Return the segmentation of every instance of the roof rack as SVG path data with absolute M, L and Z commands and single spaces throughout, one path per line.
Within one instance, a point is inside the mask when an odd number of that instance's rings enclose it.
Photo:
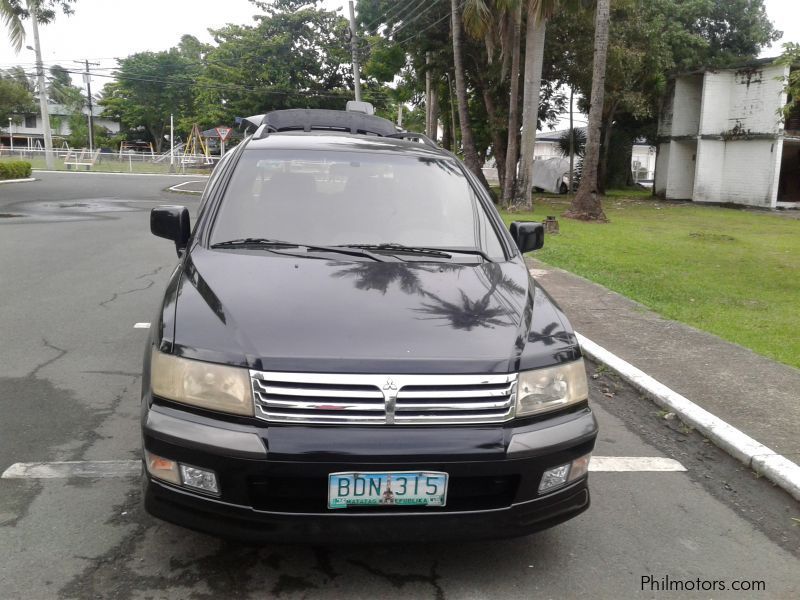
M 415 140 L 434 148 L 439 148 L 436 143 L 423 134 L 399 130 L 397 126 L 389 120 L 362 112 L 319 109 L 286 109 L 249 117 L 241 120 L 249 126 L 255 127 L 254 139 L 259 139 L 275 132 L 298 131 L 334 131 L 357 134 Z
M 262 137 L 272 132 L 325 130 L 346 132 L 353 134 L 369 134 L 381 136 L 388 136 L 397 132 L 397 128 L 391 121 L 375 116 L 357 112 L 320 109 L 290 109 L 275 111 L 262 115 L 246 118 L 247 122 L 259 128 L 255 137 Z
M 408 131 L 402 131 L 386 136 L 387 137 L 402 139 L 406 139 L 414 141 L 419 141 L 433 148 L 439 148 L 438 144 L 426 135 L 421 133 Z

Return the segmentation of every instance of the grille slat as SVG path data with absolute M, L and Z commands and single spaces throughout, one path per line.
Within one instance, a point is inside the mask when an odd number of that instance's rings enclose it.
M 503 401 L 471 402 L 465 402 L 461 403 L 455 402 L 446 403 L 436 402 L 422 402 L 416 401 L 412 403 L 404 402 L 398 397 L 396 408 L 397 412 L 410 410 L 423 412 L 428 411 L 472 411 L 502 409 L 507 409 L 510 404 L 510 399 Z
M 511 384 L 497 389 L 487 389 L 470 387 L 463 389 L 452 389 L 415 391 L 415 389 L 422 386 L 414 386 L 410 389 L 403 389 L 399 395 L 406 399 L 426 399 L 430 398 L 443 399 L 454 398 L 452 399 L 471 398 L 494 397 L 508 397 L 511 392 Z
M 305 410 L 350 411 L 384 411 L 384 403 L 362 403 L 356 402 L 352 403 L 338 402 L 323 400 L 281 400 L 273 398 L 269 398 L 263 403 L 266 407 L 279 409 L 285 408 Z
M 256 416 L 267 421 L 280 423 L 355 424 L 371 425 L 380 424 L 414 424 L 418 425 L 484 423 L 499 423 L 513 418 L 515 405 L 516 374 L 478 376 L 474 375 L 398 375 L 394 376 L 357 374 L 283 373 L 251 371 L 252 387 L 256 405 Z

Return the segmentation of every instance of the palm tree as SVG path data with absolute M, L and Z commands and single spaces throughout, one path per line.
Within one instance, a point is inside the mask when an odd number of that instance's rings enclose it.
M 466 166 L 488 187 L 482 171 L 483 161 L 477 154 L 472 129 L 469 121 L 468 104 L 463 57 L 462 30 L 463 26 L 461 13 L 458 0 L 451 0 L 451 20 L 454 60 L 456 92 L 462 147 Z
M 601 198 L 598 188 L 598 168 L 601 138 L 601 130 L 604 99 L 607 52 L 608 50 L 610 15 L 610 0 L 597 0 L 595 23 L 594 57 L 590 108 L 587 129 L 587 141 L 580 185 L 568 211 L 563 216 L 582 220 L 607 221 L 601 205 Z
M 465 0 L 463 15 L 465 31 L 474 39 L 483 39 L 486 49 L 486 64 L 493 65 L 495 58 L 495 51 L 499 45 L 502 62 L 499 71 L 499 76 L 493 84 L 490 77 L 481 67 L 476 74 L 489 121 L 503 205 L 507 205 L 510 198 L 509 186 L 513 190 L 516 177 L 516 164 L 518 157 L 520 29 L 522 0 Z M 508 120 L 505 127 L 498 121 L 498 110 L 492 88 L 503 87 L 508 77 L 510 63 L 511 65 L 511 84 Z M 507 131 L 507 139 L 503 139 L 502 130 Z M 507 186 L 507 172 L 510 178 Z
M 560 10 L 565 0 L 528 0 L 526 31 L 522 126 L 520 161 L 520 171 L 515 194 L 515 203 L 529 208 L 531 203 L 531 194 L 533 186 L 534 151 L 538 123 L 539 97 L 543 64 L 546 22 Z
M 20 51 L 24 42 L 25 36 L 25 31 L 23 26 L 21 17 L 22 9 L 20 5 L 9 0 L 0 0 L 0 19 L 8 33 L 10 43 L 17 53 Z
M 509 104 L 508 137 L 505 165 L 506 169 L 502 194 L 502 201 L 504 206 L 508 206 L 512 203 L 516 177 L 519 144 L 518 140 L 519 122 L 519 95 L 520 61 L 521 19 L 522 3 L 518 1 L 513 11 L 512 22 L 511 49 L 512 53 L 511 66 Z
M 48 107 L 38 28 L 39 21 L 42 20 L 41 7 L 41 0 L 25 0 L 25 9 L 22 5 L 22 0 L 0 0 L 0 18 L 8 32 L 10 42 L 17 53 L 21 50 L 25 39 L 25 31 L 22 21 L 25 11 L 29 15 L 33 34 L 36 57 L 36 62 L 39 100 L 44 134 L 46 167 L 51 170 L 54 168 L 53 150 Z

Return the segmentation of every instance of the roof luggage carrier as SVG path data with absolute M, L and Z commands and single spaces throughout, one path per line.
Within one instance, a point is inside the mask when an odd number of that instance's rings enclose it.
M 423 134 L 400 130 L 395 124 L 386 119 L 361 112 L 319 109 L 288 109 L 275 111 L 242 119 L 246 124 L 257 127 L 253 139 L 262 139 L 271 133 L 293 131 L 327 131 L 395 138 L 416 140 L 438 149 L 437 144 Z

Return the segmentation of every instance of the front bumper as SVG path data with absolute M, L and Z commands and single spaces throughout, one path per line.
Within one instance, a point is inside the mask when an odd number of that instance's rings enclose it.
M 165 405 L 143 403 L 143 448 L 162 457 L 216 471 L 221 494 L 212 498 L 144 475 L 145 507 L 149 513 L 164 520 L 213 535 L 252 542 L 314 543 L 318 544 L 501 538 L 524 535 L 561 523 L 585 511 L 590 503 L 586 476 L 551 493 L 537 494 L 542 472 L 592 452 L 597 434 L 597 423 L 589 407 L 525 425 L 437 427 L 358 427 L 249 425 L 218 420 Z M 327 474 L 342 471 L 395 471 L 410 470 L 446 471 L 451 477 L 446 508 L 354 508 L 332 511 L 327 508 Z

